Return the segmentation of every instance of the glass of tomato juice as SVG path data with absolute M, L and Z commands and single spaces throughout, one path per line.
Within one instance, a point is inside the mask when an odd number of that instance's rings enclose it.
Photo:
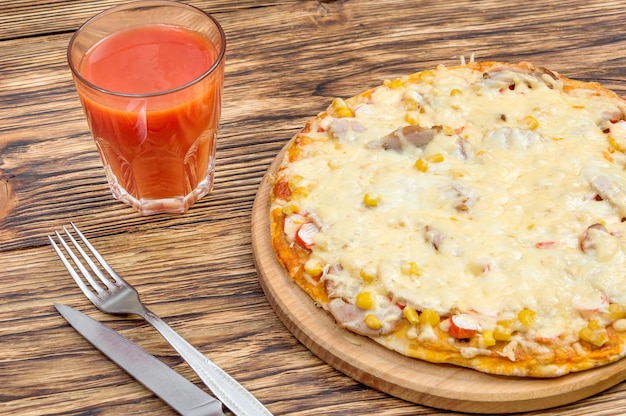
M 226 41 L 222 28 L 213 17 L 194 7 L 169 0 L 138 1 L 111 8 L 91 18 L 75 32 L 68 45 L 67 60 L 93 137 L 98 149 L 113 196 L 135 208 L 142 215 L 185 212 L 197 200 L 211 191 L 214 176 L 216 140 L 221 109 Z

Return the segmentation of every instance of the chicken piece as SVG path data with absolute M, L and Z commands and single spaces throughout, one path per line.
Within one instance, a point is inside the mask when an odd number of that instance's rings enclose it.
M 617 184 L 605 176 L 600 175 L 591 180 L 591 187 L 601 199 L 609 202 L 617 211 L 621 217 L 626 217 L 626 192 Z
M 476 203 L 477 198 L 474 191 L 467 185 L 461 183 L 457 183 L 452 186 L 451 191 L 451 198 L 453 201 L 453 205 L 455 209 L 459 212 L 465 212 L 469 211 L 471 207 Z
M 431 128 L 414 125 L 410 125 L 401 127 L 380 139 L 371 142 L 366 146 L 369 148 L 381 148 L 385 150 L 392 150 L 398 152 L 402 152 L 404 145 L 410 145 L 419 148 L 424 148 L 435 136 L 441 130 L 441 126 L 435 126 Z
M 436 228 L 429 225 L 426 225 L 424 229 L 424 236 L 427 242 L 430 243 L 433 248 L 437 251 L 439 250 L 444 241 L 444 236 L 442 232 Z
M 382 335 L 390 333 L 398 329 L 402 321 L 402 312 L 398 306 L 390 305 L 385 308 L 374 310 L 364 310 L 339 298 L 335 298 L 330 301 L 327 308 L 339 325 L 361 335 L 370 336 Z M 371 325 L 370 319 L 380 325 Z
M 601 261 L 608 261 L 618 252 L 620 244 L 618 239 L 610 234 L 604 225 L 596 223 L 588 227 L 583 234 L 580 241 L 580 248 L 584 253 L 593 255 Z
M 480 82 L 487 84 L 492 88 L 515 90 L 521 86 L 530 89 L 534 88 L 540 84 L 545 84 L 548 88 L 553 89 L 558 80 L 558 76 L 550 70 L 541 67 L 532 69 L 503 67 L 501 68 L 495 68 L 483 74 L 483 78 Z

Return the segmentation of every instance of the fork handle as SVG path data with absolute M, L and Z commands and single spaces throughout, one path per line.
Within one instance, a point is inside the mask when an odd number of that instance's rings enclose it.
M 271 416 L 270 412 L 248 391 L 231 376 L 201 353 L 154 313 L 145 308 L 145 313 L 141 316 L 156 329 L 172 346 L 198 375 L 213 393 L 218 398 L 237 416 Z

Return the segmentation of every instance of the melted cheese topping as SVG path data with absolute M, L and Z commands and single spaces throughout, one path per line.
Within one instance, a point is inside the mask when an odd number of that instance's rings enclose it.
M 335 296 L 354 304 L 357 295 L 364 291 L 374 293 L 377 309 L 398 303 L 420 310 L 433 309 L 444 317 L 460 312 L 474 313 L 483 330 L 495 328 L 497 321 L 516 320 L 520 311 L 528 309 L 537 313 L 530 335 L 542 338 L 576 339 L 591 318 L 606 322 L 609 304 L 626 305 L 626 172 L 626 126 L 624 102 L 589 89 L 567 89 L 550 75 L 501 69 L 486 75 L 471 68 L 438 68 L 414 78 L 391 82 L 344 104 L 352 111 L 344 118 L 332 106 L 313 123 L 309 136 L 316 139 L 303 148 L 302 158 L 285 166 L 294 189 L 292 199 L 301 214 L 313 219 L 321 231 L 314 235 L 310 258 L 326 268 L 323 278 Z M 412 130 L 405 126 L 421 126 L 417 134 Z

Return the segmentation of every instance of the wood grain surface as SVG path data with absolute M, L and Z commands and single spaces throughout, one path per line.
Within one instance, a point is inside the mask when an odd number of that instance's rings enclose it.
M 187 2 L 214 14 L 226 31 L 227 47 L 224 103 L 217 149 L 217 165 L 215 190 L 183 215 L 139 216 L 130 208 L 112 198 L 65 61 L 65 49 L 73 31 L 90 16 L 122 0 L 7 0 L 0 2 L 0 376 L 0 415 L 63 415 L 174 414 L 172 410 L 84 341 L 54 310 L 52 301 L 74 306 L 124 334 L 203 388 L 199 379 L 168 344 L 148 325 L 137 319 L 101 314 L 83 297 L 49 246 L 46 235 L 74 220 L 118 272 L 138 288 L 144 301 L 177 331 L 245 386 L 276 415 L 419 415 L 456 414 L 396 398 L 344 375 L 314 355 L 285 327 L 264 295 L 255 267 L 251 237 L 251 211 L 262 178 L 282 146 L 313 116 L 324 109 L 334 97 L 349 97 L 389 79 L 474 55 L 478 60 L 529 61 L 574 78 L 597 81 L 626 96 L 626 10 L 622 1 L 579 0 L 518 2 L 499 0 L 442 2 L 433 0 L 260 1 L 196 0 Z M 586 399 L 532 414 L 583 415 L 616 415 L 626 413 L 625 382 Z

